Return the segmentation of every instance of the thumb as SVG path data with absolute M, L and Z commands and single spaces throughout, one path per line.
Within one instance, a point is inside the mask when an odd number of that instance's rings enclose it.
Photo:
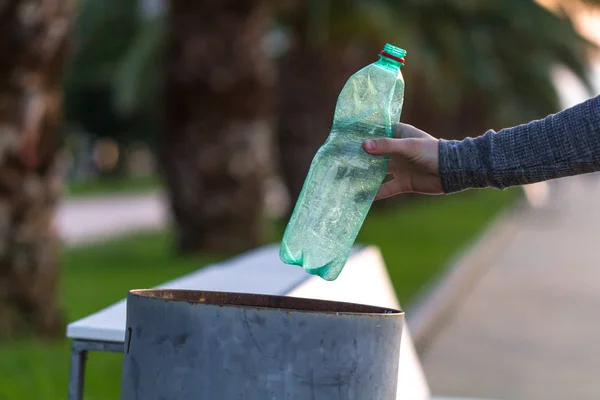
M 399 155 L 410 159 L 416 157 L 419 151 L 419 139 L 409 138 L 405 139 L 385 138 L 384 139 L 368 140 L 363 143 L 363 149 L 368 153 L 372 155 L 384 155 L 388 154 Z

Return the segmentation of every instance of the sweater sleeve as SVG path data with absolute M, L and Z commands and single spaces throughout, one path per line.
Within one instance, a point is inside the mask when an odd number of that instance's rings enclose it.
M 471 188 L 492 187 L 502 189 L 507 187 L 532 183 L 600 170 L 600 95 L 587 101 L 542 119 L 496 132 L 491 130 L 480 136 L 457 141 L 453 140 L 440 140 L 439 147 L 440 173 L 443 188 L 446 193 L 456 192 Z

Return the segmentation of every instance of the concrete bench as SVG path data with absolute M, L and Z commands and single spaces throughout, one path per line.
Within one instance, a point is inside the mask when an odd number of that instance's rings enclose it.
M 351 302 L 395 308 L 400 308 L 382 257 L 378 248 L 371 246 L 355 246 L 344 271 L 336 281 L 328 282 L 308 274 L 300 268 L 283 264 L 278 257 L 278 245 L 267 245 L 223 262 L 204 267 L 200 270 L 163 284 L 159 288 L 205 290 L 284 295 L 306 298 Z M 69 400 L 81 400 L 83 396 L 85 365 L 88 352 L 93 351 L 122 352 L 125 334 L 126 308 L 125 299 L 77 321 L 70 323 L 67 328 L 67 337 L 72 340 L 72 351 L 69 384 Z M 405 327 L 402 338 L 398 383 L 398 399 L 423 400 L 431 400 L 428 386 L 407 327 Z

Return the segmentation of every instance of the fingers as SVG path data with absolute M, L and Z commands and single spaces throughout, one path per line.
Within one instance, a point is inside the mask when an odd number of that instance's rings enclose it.
M 363 149 L 368 153 L 372 155 L 384 155 L 388 154 L 399 155 L 409 159 L 416 157 L 418 155 L 420 146 L 422 144 L 421 139 L 395 139 L 386 138 L 382 139 L 365 141 L 363 144 Z
M 383 183 L 380 187 L 375 197 L 375 201 L 394 196 L 398 194 L 403 193 L 402 186 L 399 180 L 395 179 L 385 183 Z
M 394 135 L 395 138 L 432 138 L 432 136 L 421 130 L 411 125 L 402 123 L 398 123 L 395 130 Z
M 396 178 L 381 185 L 376 195 L 374 200 L 380 200 L 400 194 L 409 193 L 417 193 L 431 195 L 444 194 L 440 179 L 438 176 L 423 174 L 407 174 L 409 175 L 397 176 Z

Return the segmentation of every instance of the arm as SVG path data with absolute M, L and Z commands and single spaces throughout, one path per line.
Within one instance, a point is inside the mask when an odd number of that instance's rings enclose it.
M 502 189 L 511 186 L 526 184 L 600 170 L 600 95 L 585 102 L 540 120 L 533 121 L 527 124 L 501 130 L 497 133 L 491 130 L 476 138 L 467 138 L 460 141 L 439 140 L 439 170 L 443 192 L 450 193 L 472 188 L 493 187 Z

